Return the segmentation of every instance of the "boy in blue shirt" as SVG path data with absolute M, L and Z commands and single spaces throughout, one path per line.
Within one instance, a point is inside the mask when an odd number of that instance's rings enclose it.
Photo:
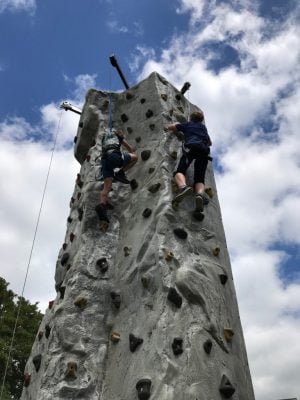
M 208 158 L 210 151 L 210 147 L 212 143 L 205 125 L 203 124 L 204 116 L 202 112 L 198 111 L 191 113 L 189 122 L 172 124 L 167 126 L 165 129 L 174 133 L 179 131 L 183 133 L 184 136 L 182 150 L 182 155 L 174 173 L 174 179 L 180 191 L 174 199 L 177 203 L 181 202 L 183 198 L 192 193 L 193 189 L 186 184 L 186 171 L 194 159 L 194 185 L 196 204 L 196 210 L 203 211 L 203 195 L 205 187 L 205 174 L 208 162 Z

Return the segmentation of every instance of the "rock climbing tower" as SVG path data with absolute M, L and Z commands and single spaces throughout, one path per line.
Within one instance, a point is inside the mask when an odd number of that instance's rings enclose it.
M 114 183 L 109 202 L 115 207 L 109 213 L 111 221 L 107 230 L 101 229 L 95 212 L 100 190 L 99 171 L 102 137 L 108 122 L 109 94 L 103 91 L 88 90 L 75 142 L 75 156 L 81 165 L 71 200 L 65 240 L 59 253 L 55 277 L 57 297 L 51 302 L 39 329 L 24 375 L 23 400 L 81 399 L 100 400 L 216 400 L 221 399 L 254 400 L 253 392 L 225 237 L 211 162 L 206 173 L 206 202 L 203 219 L 193 217 L 194 198 L 186 198 L 176 210 L 171 207 L 174 194 L 172 174 L 180 153 L 180 143 L 174 135 L 163 131 L 164 124 L 177 121 L 184 122 L 189 112 L 197 110 L 181 93 L 157 73 L 152 73 L 147 79 L 122 93 L 112 93 L 113 121 L 126 132 L 127 140 L 137 148 L 139 161 L 128 173 L 131 185 Z

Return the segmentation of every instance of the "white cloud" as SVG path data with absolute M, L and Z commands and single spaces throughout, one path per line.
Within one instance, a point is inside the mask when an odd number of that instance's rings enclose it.
M 0 13 L 1 13 L 7 10 L 10 11 L 26 11 L 30 13 L 31 14 L 35 11 L 36 7 L 36 3 L 35 0 L 0 0 Z
M 111 33 L 128 33 L 129 31 L 129 29 L 125 26 L 120 25 L 117 19 L 113 18 L 113 19 L 108 20 L 106 24 L 109 29 Z
M 191 12 L 191 23 L 188 32 L 173 37 L 169 45 L 163 49 L 159 58 L 154 54 L 144 64 L 140 79 L 155 70 L 163 75 L 179 89 L 186 80 L 192 83 L 190 91 L 187 95 L 193 103 L 199 105 L 205 112 L 207 126 L 213 140 L 214 155 L 222 170 L 215 170 L 224 223 L 231 256 L 233 270 L 256 396 L 256 400 L 295 397 L 300 395 L 300 387 L 297 372 L 299 368 L 299 356 L 298 336 L 300 321 L 300 286 L 299 277 L 286 287 L 280 279 L 278 271 L 291 255 L 275 249 L 278 243 L 299 248 L 300 204 L 300 144 L 298 131 L 300 124 L 300 76 L 299 67 L 300 50 L 297 44 L 300 29 L 292 15 L 279 24 L 265 19 L 257 14 L 258 2 L 245 1 L 229 4 L 199 1 L 182 0 L 178 12 Z M 236 50 L 240 63 L 227 66 L 219 71 L 212 70 L 211 63 L 219 54 L 211 43 L 226 44 Z M 135 66 L 141 65 L 139 59 Z

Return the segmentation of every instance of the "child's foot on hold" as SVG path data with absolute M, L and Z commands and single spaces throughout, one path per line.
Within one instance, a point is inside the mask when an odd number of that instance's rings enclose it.
M 109 223 L 109 219 L 107 213 L 107 209 L 105 204 L 99 203 L 95 208 L 95 210 L 97 214 L 100 221 L 104 221 L 108 223 Z
M 114 175 L 114 179 L 122 183 L 126 184 L 130 184 L 130 182 L 127 178 L 125 173 L 123 169 L 121 169 L 116 173 Z
M 201 193 L 197 193 L 195 197 L 196 209 L 198 211 L 202 212 L 203 210 L 204 200 L 203 202 L 203 197 Z
M 175 197 L 173 201 L 178 203 L 182 201 L 184 198 L 185 197 L 191 194 L 193 190 L 192 189 L 190 186 L 185 186 L 181 188 L 179 188 L 179 192 Z

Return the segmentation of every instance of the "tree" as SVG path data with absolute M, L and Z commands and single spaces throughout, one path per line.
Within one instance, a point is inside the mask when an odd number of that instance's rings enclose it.
M 38 303 L 32 304 L 24 298 L 16 295 L 13 291 L 8 289 L 9 283 L 0 277 L 0 385 L 2 386 L 5 369 L 18 309 L 20 307 L 19 317 L 12 349 L 8 367 L 4 391 L 3 400 L 10 399 L 19 399 L 22 391 L 23 377 L 24 369 L 28 358 L 30 354 L 31 348 L 41 321 L 43 316 L 39 311 L 37 307 Z

